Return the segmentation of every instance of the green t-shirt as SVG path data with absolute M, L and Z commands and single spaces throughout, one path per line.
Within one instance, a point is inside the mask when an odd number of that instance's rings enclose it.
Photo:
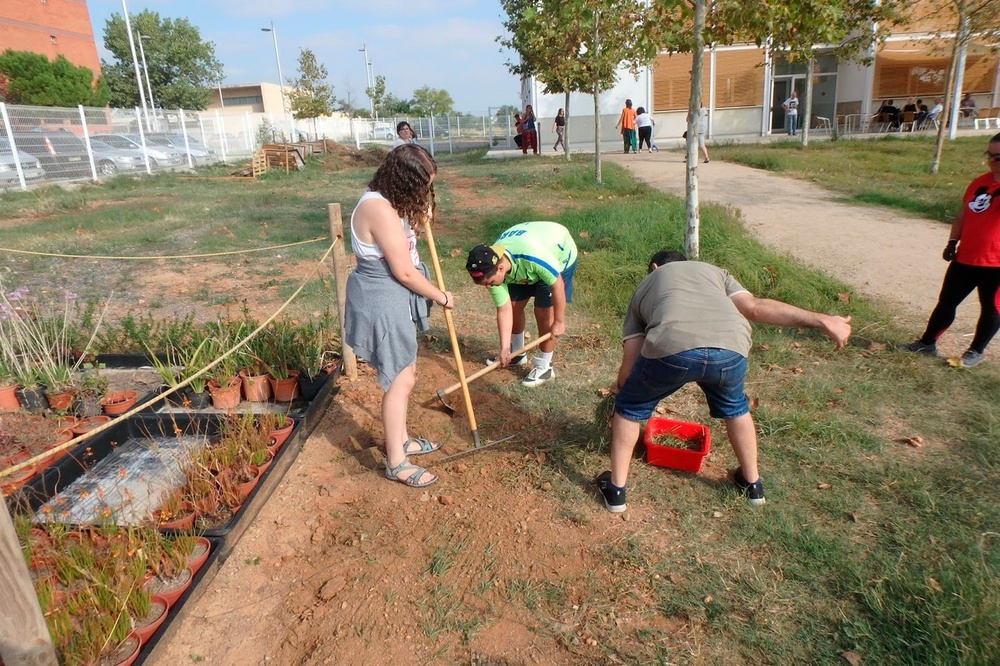
M 646 336 L 641 352 L 644 357 L 653 359 L 661 358 L 697 348 L 718 348 L 733 351 L 747 357 L 751 347 L 751 326 L 732 302 L 731 296 L 748 291 L 726 271 L 710 264 L 694 261 L 679 261 L 666 264 L 651 272 L 637 288 L 628 307 L 623 325 L 623 340 L 638 336 Z
M 569 230 L 557 223 L 546 221 L 535 221 L 518 224 L 506 230 L 493 245 L 504 247 L 503 254 L 511 263 L 511 269 L 505 277 L 503 284 L 488 288 L 495 306 L 499 307 L 510 301 L 507 284 L 533 284 L 542 283 L 552 286 L 563 272 L 577 261 L 577 248 Z

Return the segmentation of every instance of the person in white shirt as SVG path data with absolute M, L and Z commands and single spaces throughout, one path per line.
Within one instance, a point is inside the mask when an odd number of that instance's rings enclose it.
M 417 142 L 415 134 L 407 121 L 400 121 L 397 125 L 397 137 L 393 142 L 392 147 L 395 148 L 401 145 L 408 144 L 416 144 Z
M 789 98 L 782 103 L 782 107 L 786 113 L 786 124 L 787 134 L 791 136 L 796 136 L 798 108 L 799 102 L 797 92 L 793 90 Z
M 924 122 L 931 121 L 935 121 L 943 111 L 943 106 L 941 97 L 934 100 L 934 105 L 922 120 L 918 124 L 917 130 L 919 130 Z
M 638 152 L 642 152 L 642 147 L 644 140 L 647 147 L 647 151 L 651 154 L 652 150 L 651 138 L 652 134 L 652 129 L 655 123 L 650 114 L 646 112 L 643 107 L 638 107 L 636 111 L 637 115 L 635 120 L 638 136 Z

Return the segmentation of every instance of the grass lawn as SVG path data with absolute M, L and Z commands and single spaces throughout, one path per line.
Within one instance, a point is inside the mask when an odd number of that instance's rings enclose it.
M 712 147 L 712 156 L 791 177 L 812 181 L 832 191 L 842 193 L 849 201 L 894 207 L 911 214 L 950 223 L 958 210 L 964 190 L 972 179 L 987 171 L 983 156 L 990 135 L 963 137 L 945 143 L 938 175 L 931 175 L 928 170 L 936 141 L 932 135 L 904 136 L 890 134 L 880 138 L 860 140 L 814 141 L 804 150 L 796 140 L 761 144 L 718 145 Z
M 526 399 L 513 385 L 503 397 L 551 426 L 537 446 L 548 451 L 546 462 L 526 462 L 510 483 L 531 485 L 545 465 L 559 509 L 549 519 L 578 525 L 582 548 L 595 551 L 612 575 L 585 578 L 509 581 L 503 602 L 520 605 L 536 619 L 536 631 L 551 632 L 571 589 L 586 598 L 578 630 L 595 639 L 613 663 L 843 663 L 841 653 L 850 649 L 870 664 L 986 664 L 1000 655 L 1000 504 L 993 493 L 1000 484 L 1000 368 L 989 365 L 963 372 L 892 349 L 905 335 L 892 327 L 892 313 L 877 310 L 842 285 L 805 269 L 757 244 L 725 209 L 702 207 L 702 259 L 727 267 L 752 292 L 812 309 L 853 315 L 855 336 L 841 353 L 815 332 L 756 326 L 746 391 L 754 403 L 768 504 L 755 510 L 721 484 L 635 462 L 630 479 L 629 506 L 649 519 L 627 522 L 590 511 L 595 500 L 577 480 L 608 466 L 608 432 L 596 415 L 596 387 L 608 385 L 617 368 L 622 313 L 654 249 L 682 246 L 684 203 L 635 183 L 616 165 L 604 163 L 605 185 L 595 185 L 587 161 L 483 160 L 480 153 L 439 159 L 437 238 L 446 276 L 466 314 L 482 316 L 481 326 L 461 334 L 472 344 L 494 345 L 492 306 L 463 272 L 465 252 L 512 224 L 531 219 L 554 219 L 574 231 L 581 253 L 567 333 L 590 342 L 583 351 L 560 347 L 561 379 Z M 168 174 L 136 180 L 125 178 L 71 192 L 55 189 L 0 196 L 0 248 L 100 254 L 175 254 L 252 247 L 325 235 L 327 201 L 341 201 L 346 219 L 372 170 L 330 172 L 314 161 L 304 172 L 243 181 Z M 982 139 L 950 143 L 939 181 L 919 174 L 918 157 L 930 154 L 927 140 L 888 140 L 815 143 L 807 152 L 781 145 L 716 147 L 719 156 L 808 177 L 857 199 L 879 187 L 902 201 L 919 194 L 945 211 L 979 167 Z M 116 285 L 132 267 L 2 253 L 7 287 L 56 273 L 73 289 L 95 296 Z M 711 419 L 698 392 L 686 390 L 666 403 L 676 418 L 707 423 L 713 428 L 713 465 L 736 466 L 721 424 Z M 328 284 L 306 293 L 301 310 L 309 313 L 330 299 Z M 319 257 L 323 243 L 290 249 L 284 259 Z M 257 278 L 276 279 L 289 294 L 295 281 L 281 273 Z M 468 585 L 458 571 L 440 573 L 456 586 Z M 639 623 L 617 623 L 614 618 L 626 612 L 641 616 Z M 198 271 L 198 263 L 185 259 L 186 270 Z

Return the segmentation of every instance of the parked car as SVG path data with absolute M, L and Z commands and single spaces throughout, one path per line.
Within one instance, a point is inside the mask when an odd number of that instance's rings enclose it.
M 17 163 L 14 158 L 11 146 L 7 139 L 0 138 L 0 187 L 19 186 L 20 182 L 17 172 Z M 26 152 L 19 149 L 18 156 L 25 181 L 28 182 L 43 179 L 45 172 L 38 159 Z
M 371 139 L 386 140 L 392 141 L 397 137 L 395 126 L 390 123 L 381 121 L 374 121 L 372 124 L 372 128 L 368 130 L 367 138 Z
M 147 142 L 170 147 L 178 151 L 187 162 L 187 153 L 190 153 L 193 163 L 211 164 L 217 161 L 216 152 L 205 146 L 193 136 L 187 135 L 187 150 L 185 150 L 185 140 L 183 135 L 167 133 L 151 133 L 146 135 Z
M 172 148 L 153 144 L 147 140 L 146 153 L 149 157 L 151 168 L 175 167 L 184 164 L 184 159 L 181 153 Z M 139 135 L 117 134 L 93 134 L 90 139 L 100 141 L 118 149 L 143 151 L 142 141 Z
M 107 176 L 111 176 L 121 172 L 126 172 L 145 169 L 145 161 L 143 151 L 136 149 L 122 149 L 116 148 L 102 141 L 91 139 L 90 143 L 94 156 L 95 165 L 99 173 Z
M 83 141 L 69 131 L 51 131 L 45 130 L 14 133 L 13 138 L 19 152 L 25 152 L 37 158 L 44 170 L 47 179 L 68 179 L 92 176 L 89 155 Z

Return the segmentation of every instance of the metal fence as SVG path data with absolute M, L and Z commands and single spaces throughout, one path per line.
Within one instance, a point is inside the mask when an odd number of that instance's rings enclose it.
M 365 119 L 334 117 L 301 120 L 261 113 L 219 111 L 154 110 L 145 115 L 141 110 L 85 107 L 70 108 L 0 105 L 0 189 L 27 189 L 34 184 L 57 181 L 98 180 L 122 173 L 151 173 L 162 170 L 193 169 L 200 165 L 244 161 L 262 144 L 327 139 L 359 148 L 369 144 L 389 146 L 396 137 L 396 123 L 406 120 L 415 131 L 419 142 L 432 152 L 457 152 L 488 146 L 511 145 L 511 119 L 485 116 L 444 116 Z

